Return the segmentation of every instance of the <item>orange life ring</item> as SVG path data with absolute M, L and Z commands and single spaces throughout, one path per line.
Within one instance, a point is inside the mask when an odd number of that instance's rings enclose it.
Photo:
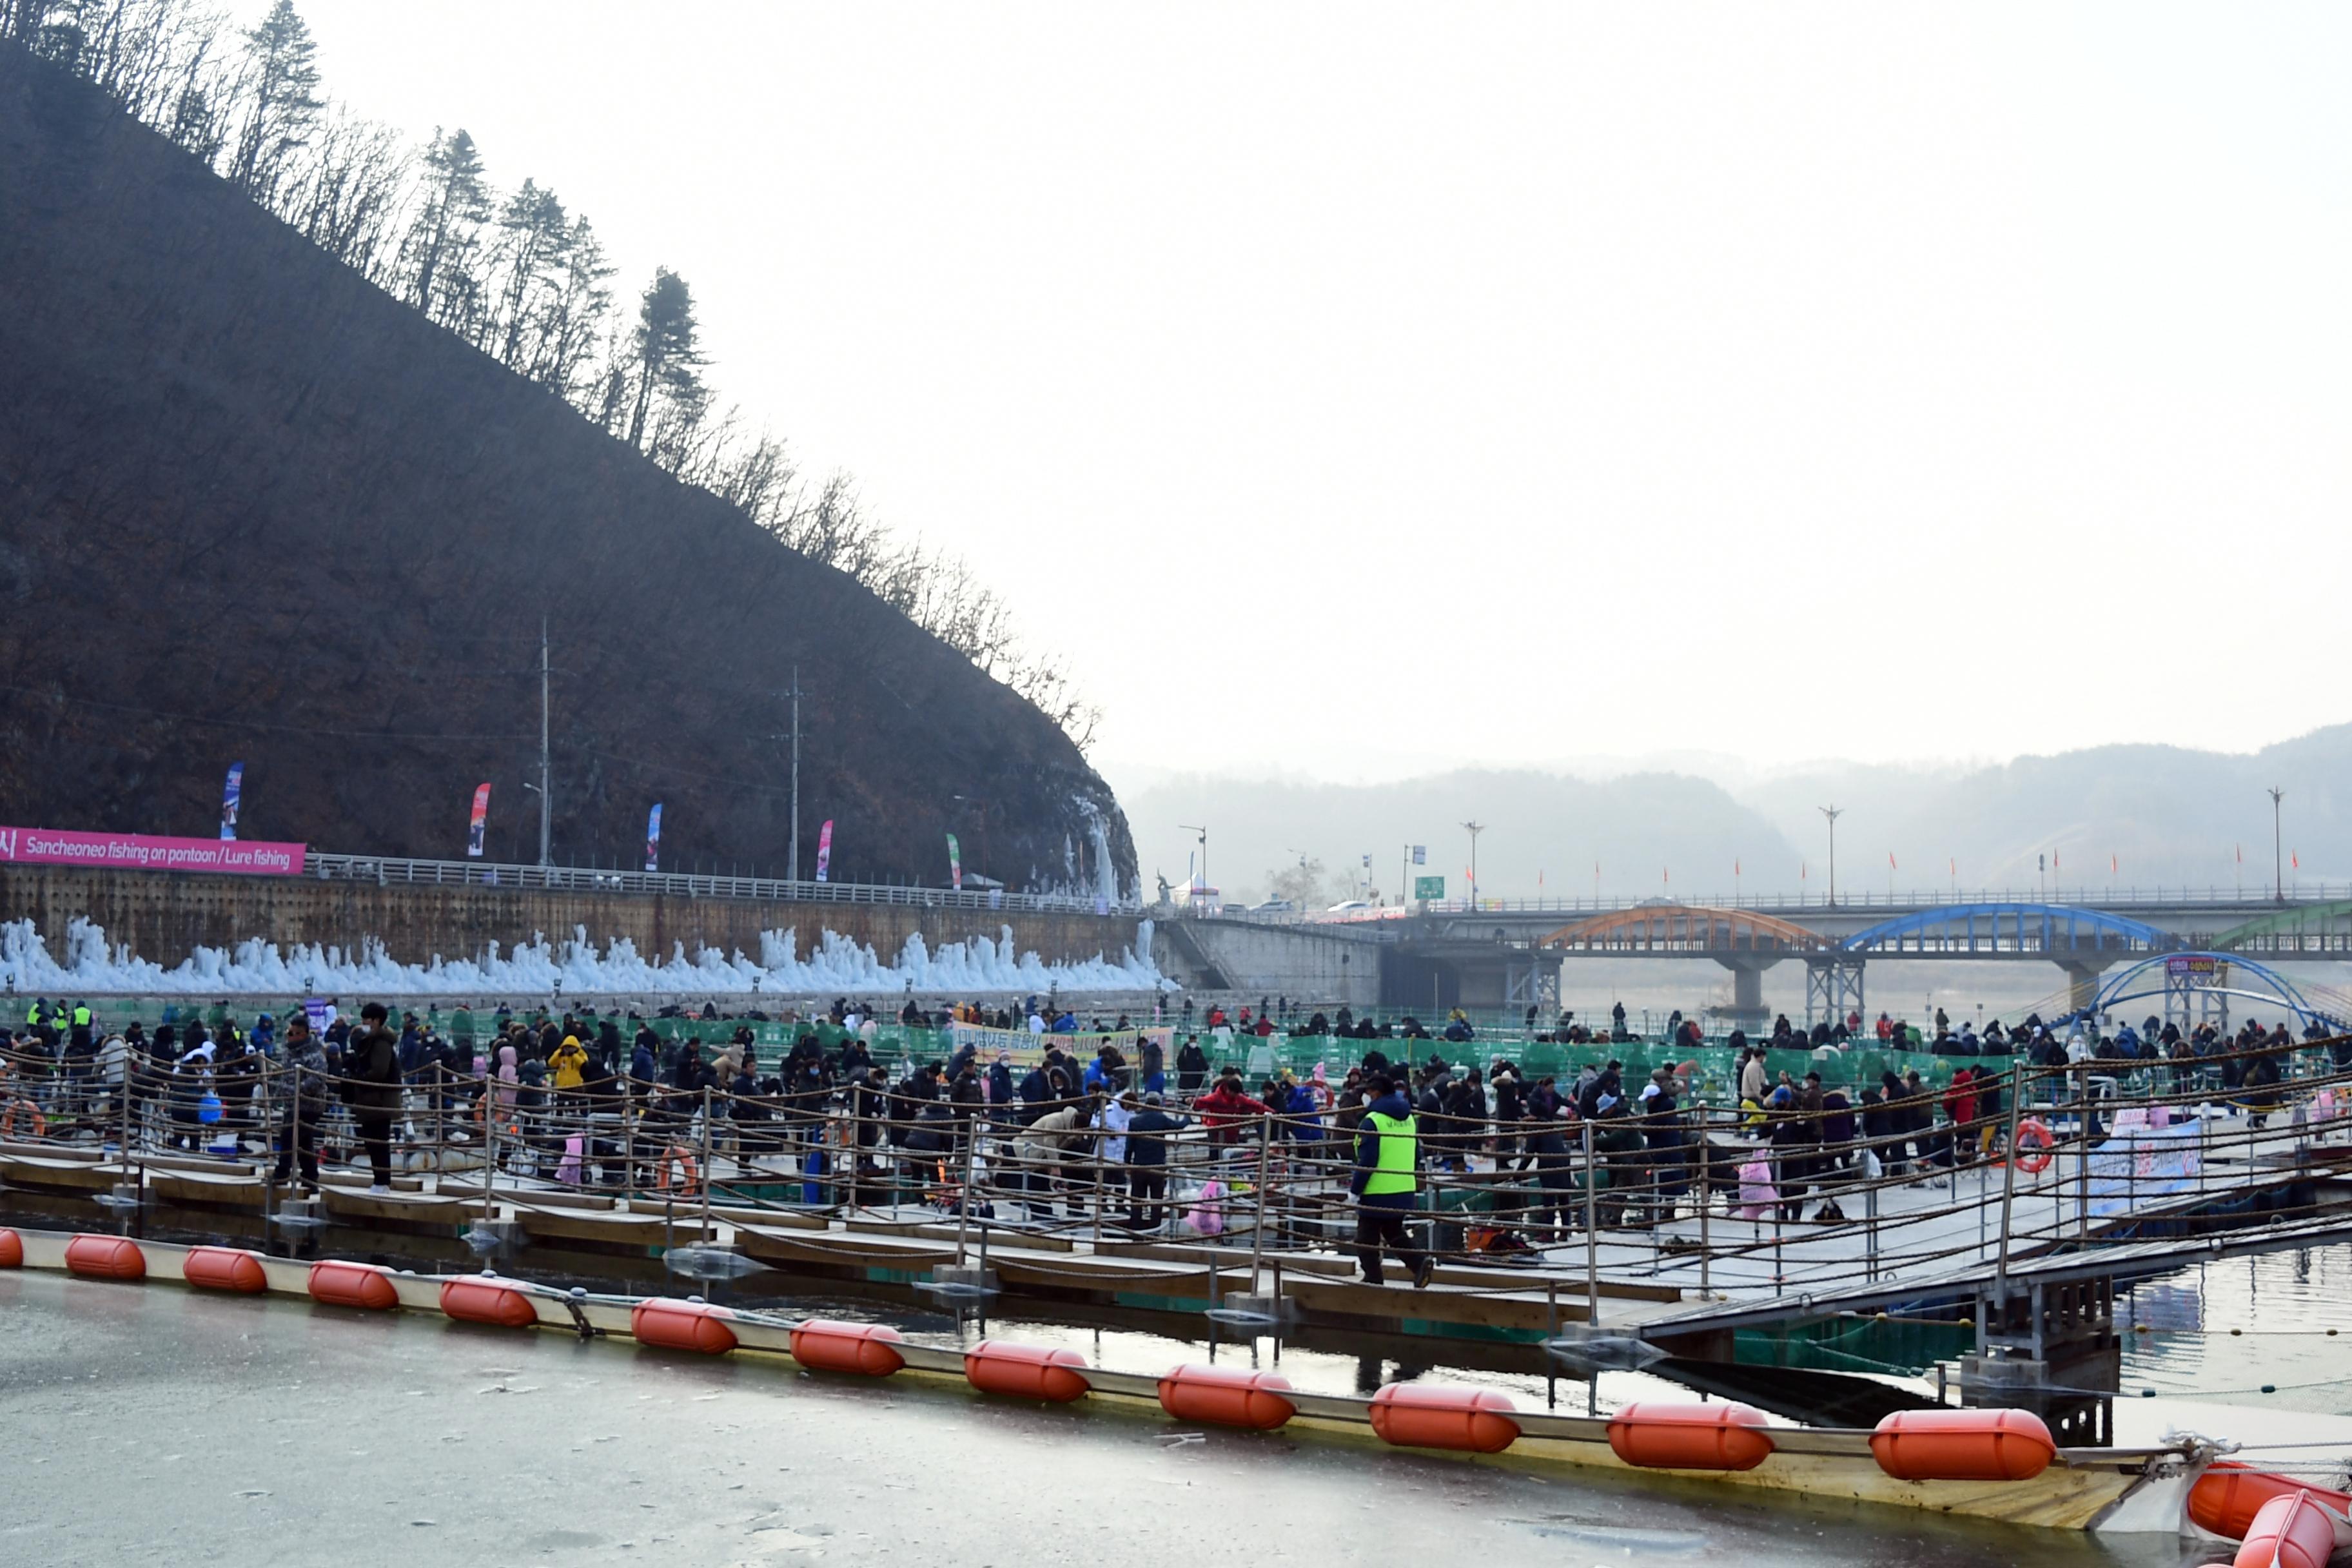
M 2012 1156 L 2017 1168 L 2028 1173 L 2038 1173 L 2047 1169 L 2053 1162 L 2055 1139 L 2048 1126 L 2037 1118 L 2028 1118 L 2021 1121 L 2017 1129 Z
M 0 1136 L 13 1136 L 16 1131 L 20 1110 L 31 1112 L 31 1136 L 37 1138 L 46 1135 L 46 1118 L 37 1104 L 27 1099 L 10 1099 L 5 1112 L 0 1112 Z
M 701 1174 L 692 1153 L 681 1145 L 672 1144 L 665 1152 L 661 1159 L 656 1179 L 656 1190 L 667 1192 L 675 1188 L 682 1196 L 699 1196 L 701 1189 Z

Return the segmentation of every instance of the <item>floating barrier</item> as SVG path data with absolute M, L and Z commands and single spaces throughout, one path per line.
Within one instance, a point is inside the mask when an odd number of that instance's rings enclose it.
M 308 1293 L 320 1303 L 372 1310 L 388 1310 L 399 1306 L 398 1293 L 390 1278 L 390 1270 L 380 1266 L 337 1260 L 324 1260 L 312 1264 L 308 1278 Z
M 1390 1384 L 1378 1389 L 1370 1405 L 1370 1422 L 1377 1435 L 1391 1445 L 1493 1454 L 1507 1448 L 1522 1435 L 1512 1400 L 1497 1392 L 1420 1384 Z
M 1157 1396 L 1163 1410 L 1176 1420 L 1263 1431 L 1279 1429 L 1296 1415 L 1296 1405 L 1287 1397 L 1292 1385 L 1278 1374 L 1183 1363 L 1162 1376 L 1157 1383 Z
M 706 1354 L 724 1354 L 737 1348 L 739 1341 L 729 1321 L 735 1316 L 730 1310 L 698 1301 L 657 1298 L 636 1302 L 631 1309 L 631 1333 L 640 1343 Z
M 1075 1402 L 1090 1392 L 1083 1357 L 1075 1351 L 1023 1345 L 983 1340 L 964 1353 L 965 1376 L 975 1389 L 1008 1396 L 1056 1403 Z
M 1638 1468 L 1735 1471 L 1753 1469 L 1776 1451 L 1764 1414 L 1742 1404 L 1664 1405 L 1639 1402 L 1626 1405 L 1608 1423 L 1609 1446 L 1621 1461 Z
M 900 1333 L 887 1325 L 809 1319 L 790 1330 L 790 1350 L 794 1360 L 808 1368 L 873 1377 L 889 1376 L 903 1369 L 907 1363 L 896 1346 L 904 1342 Z
M 20 1268 L 24 1263 L 24 1249 L 21 1237 L 14 1229 L 0 1227 L 0 1268 Z
M 2233 1561 L 2233 1568 L 2326 1568 L 2336 1547 L 2337 1520 L 2304 1488 L 2291 1495 L 2277 1495 L 2260 1508 Z
M 535 1307 L 525 1292 L 494 1279 L 468 1277 L 447 1279 L 439 1291 L 439 1309 L 451 1319 L 487 1325 L 518 1329 L 534 1327 L 540 1320 Z
M 2041 1173 L 2053 1163 L 2055 1139 L 2048 1125 L 2039 1119 L 2029 1117 L 2022 1120 L 2017 1127 L 2014 1156 L 2017 1169 L 2027 1173 Z
M 2011 1409 L 1915 1410 L 1892 1413 L 1879 1422 L 1868 1444 L 1882 1471 L 1902 1480 L 2023 1481 L 2041 1474 L 2056 1456 L 2056 1445 L 2042 1419 L 2028 1412 Z
M 147 1271 L 143 1254 L 136 1243 L 125 1237 L 84 1233 L 74 1236 L 65 1248 L 64 1259 L 67 1269 L 77 1277 L 132 1281 L 142 1279 Z
M 194 1288 L 243 1294 L 261 1293 L 268 1289 L 268 1279 L 260 1256 L 249 1250 L 213 1246 L 193 1247 L 183 1258 L 183 1272 L 187 1283 Z

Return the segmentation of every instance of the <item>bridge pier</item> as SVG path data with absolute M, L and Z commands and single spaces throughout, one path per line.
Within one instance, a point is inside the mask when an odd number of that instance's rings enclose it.
M 2115 959 L 2092 956 L 2074 956 L 2056 961 L 2069 982 L 2068 1011 L 2081 1011 L 2090 1008 L 2097 999 L 2101 973 L 2114 963 Z
M 1768 1016 L 1762 992 L 1762 977 L 1765 971 L 1780 961 L 1777 954 L 1739 955 L 1718 955 L 1716 961 L 1732 973 L 1734 979 L 1732 1016 L 1740 1026 L 1748 1026 L 1761 1023 Z

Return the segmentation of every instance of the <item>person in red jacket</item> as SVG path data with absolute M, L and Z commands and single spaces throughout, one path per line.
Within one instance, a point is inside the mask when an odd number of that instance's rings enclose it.
M 1240 1072 L 1236 1068 L 1227 1067 L 1211 1090 L 1198 1098 L 1193 1104 L 1213 1147 L 1223 1148 L 1235 1142 L 1240 1126 L 1251 1118 L 1271 1115 L 1273 1110 L 1266 1103 L 1244 1092 Z
M 1955 1075 L 1944 1096 L 1944 1107 L 1950 1124 L 1948 1132 L 1953 1164 L 1965 1161 L 1974 1152 L 1979 1097 L 1975 1069 L 1963 1067 Z

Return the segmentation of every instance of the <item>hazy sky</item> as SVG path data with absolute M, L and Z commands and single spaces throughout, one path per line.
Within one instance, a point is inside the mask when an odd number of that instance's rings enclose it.
M 1171 763 L 1358 780 L 1439 767 L 1699 749 L 1768 765 L 1811 757 L 1996 757 L 2122 739 L 2249 748 L 2351 715 L 2330 635 L 2347 584 L 2352 325 L 2352 10 L 2340 6 L 2055 6 L 619 5 L 302 0 L 335 94 L 416 134 L 464 124 L 503 185 L 533 175 L 597 223 L 633 291 L 659 262 L 694 285 L 722 390 L 770 419 L 811 469 L 848 468 L 886 521 L 966 553 L 1108 710 L 1097 759 L 1115 784 Z

